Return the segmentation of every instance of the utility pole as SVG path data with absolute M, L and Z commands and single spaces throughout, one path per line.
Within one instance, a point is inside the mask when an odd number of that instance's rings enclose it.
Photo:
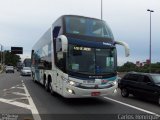
M 101 0 L 101 20 L 103 20 L 103 0 Z
M 2 45 L 0 43 L 1 47 L 1 65 L 2 67 L 3 58 L 2 47 Z
M 147 10 L 149 13 L 150 11 L 150 35 L 149 48 L 149 62 L 150 60 L 149 68 L 149 72 L 151 72 L 151 62 L 152 64 L 151 55 L 151 13 L 155 11 L 148 9 Z

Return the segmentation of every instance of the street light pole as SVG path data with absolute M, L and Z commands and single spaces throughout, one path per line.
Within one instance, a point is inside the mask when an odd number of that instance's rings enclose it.
M 3 56 L 2 49 L 2 45 L 0 43 L 1 47 L 1 65 L 2 67 L 3 60 Z
M 103 18 L 103 1 L 101 0 L 101 21 Z
M 149 13 L 150 11 L 150 36 L 149 49 L 149 59 L 150 63 L 149 68 L 149 72 L 151 72 L 151 13 L 155 11 L 148 9 L 147 10 Z

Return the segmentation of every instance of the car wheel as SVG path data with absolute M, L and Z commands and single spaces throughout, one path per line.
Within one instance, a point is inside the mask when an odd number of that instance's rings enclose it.
M 128 97 L 129 95 L 129 93 L 127 89 L 126 88 L 122 88 L 121 91 L 122 98 L 123 97 Z

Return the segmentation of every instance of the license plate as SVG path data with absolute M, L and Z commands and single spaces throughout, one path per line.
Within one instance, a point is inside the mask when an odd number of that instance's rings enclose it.
M 100 92 L 93 92 L 92 91 L 91 96 L 100 96 Z

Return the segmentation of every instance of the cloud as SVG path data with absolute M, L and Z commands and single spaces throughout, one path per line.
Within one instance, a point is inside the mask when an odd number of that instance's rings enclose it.
M 24 53 L 29 55 L 28 50 L 29 52 L 34 44 L 59 16 L 66 14 L 71 14 L 80 15 L 97 18 L 100 18 L 100 0 L 1 0 L 0 9 L 0 43 L 9 48 L 9 46 L 20 46 L 24 47 Z M 120 40 L 124 41 L 129 44 L 131 52 L 131 56 L 129 58 L 125 58 L 123 48 L 117 47 L 119 61 L 122 63 L 129 60 L 133 61 L 140 60 L 145 60 L 149 55 L 149 14 L 146 10 L 149 8 L 156 11 L 152 14 L 152 51 L 153 61 L 157 61 L 160 59 L 158 58 L 160 49 L 159 44 L 160 35 L 159 33 L 160 29 L 160 25 L 159 23 L 160 19 L 160 15 L 158 11 L 160 2 L 159 0 L 103 0 L 103 19 L 108 23 L 112 30 L 115 38 L 115 40 Z

